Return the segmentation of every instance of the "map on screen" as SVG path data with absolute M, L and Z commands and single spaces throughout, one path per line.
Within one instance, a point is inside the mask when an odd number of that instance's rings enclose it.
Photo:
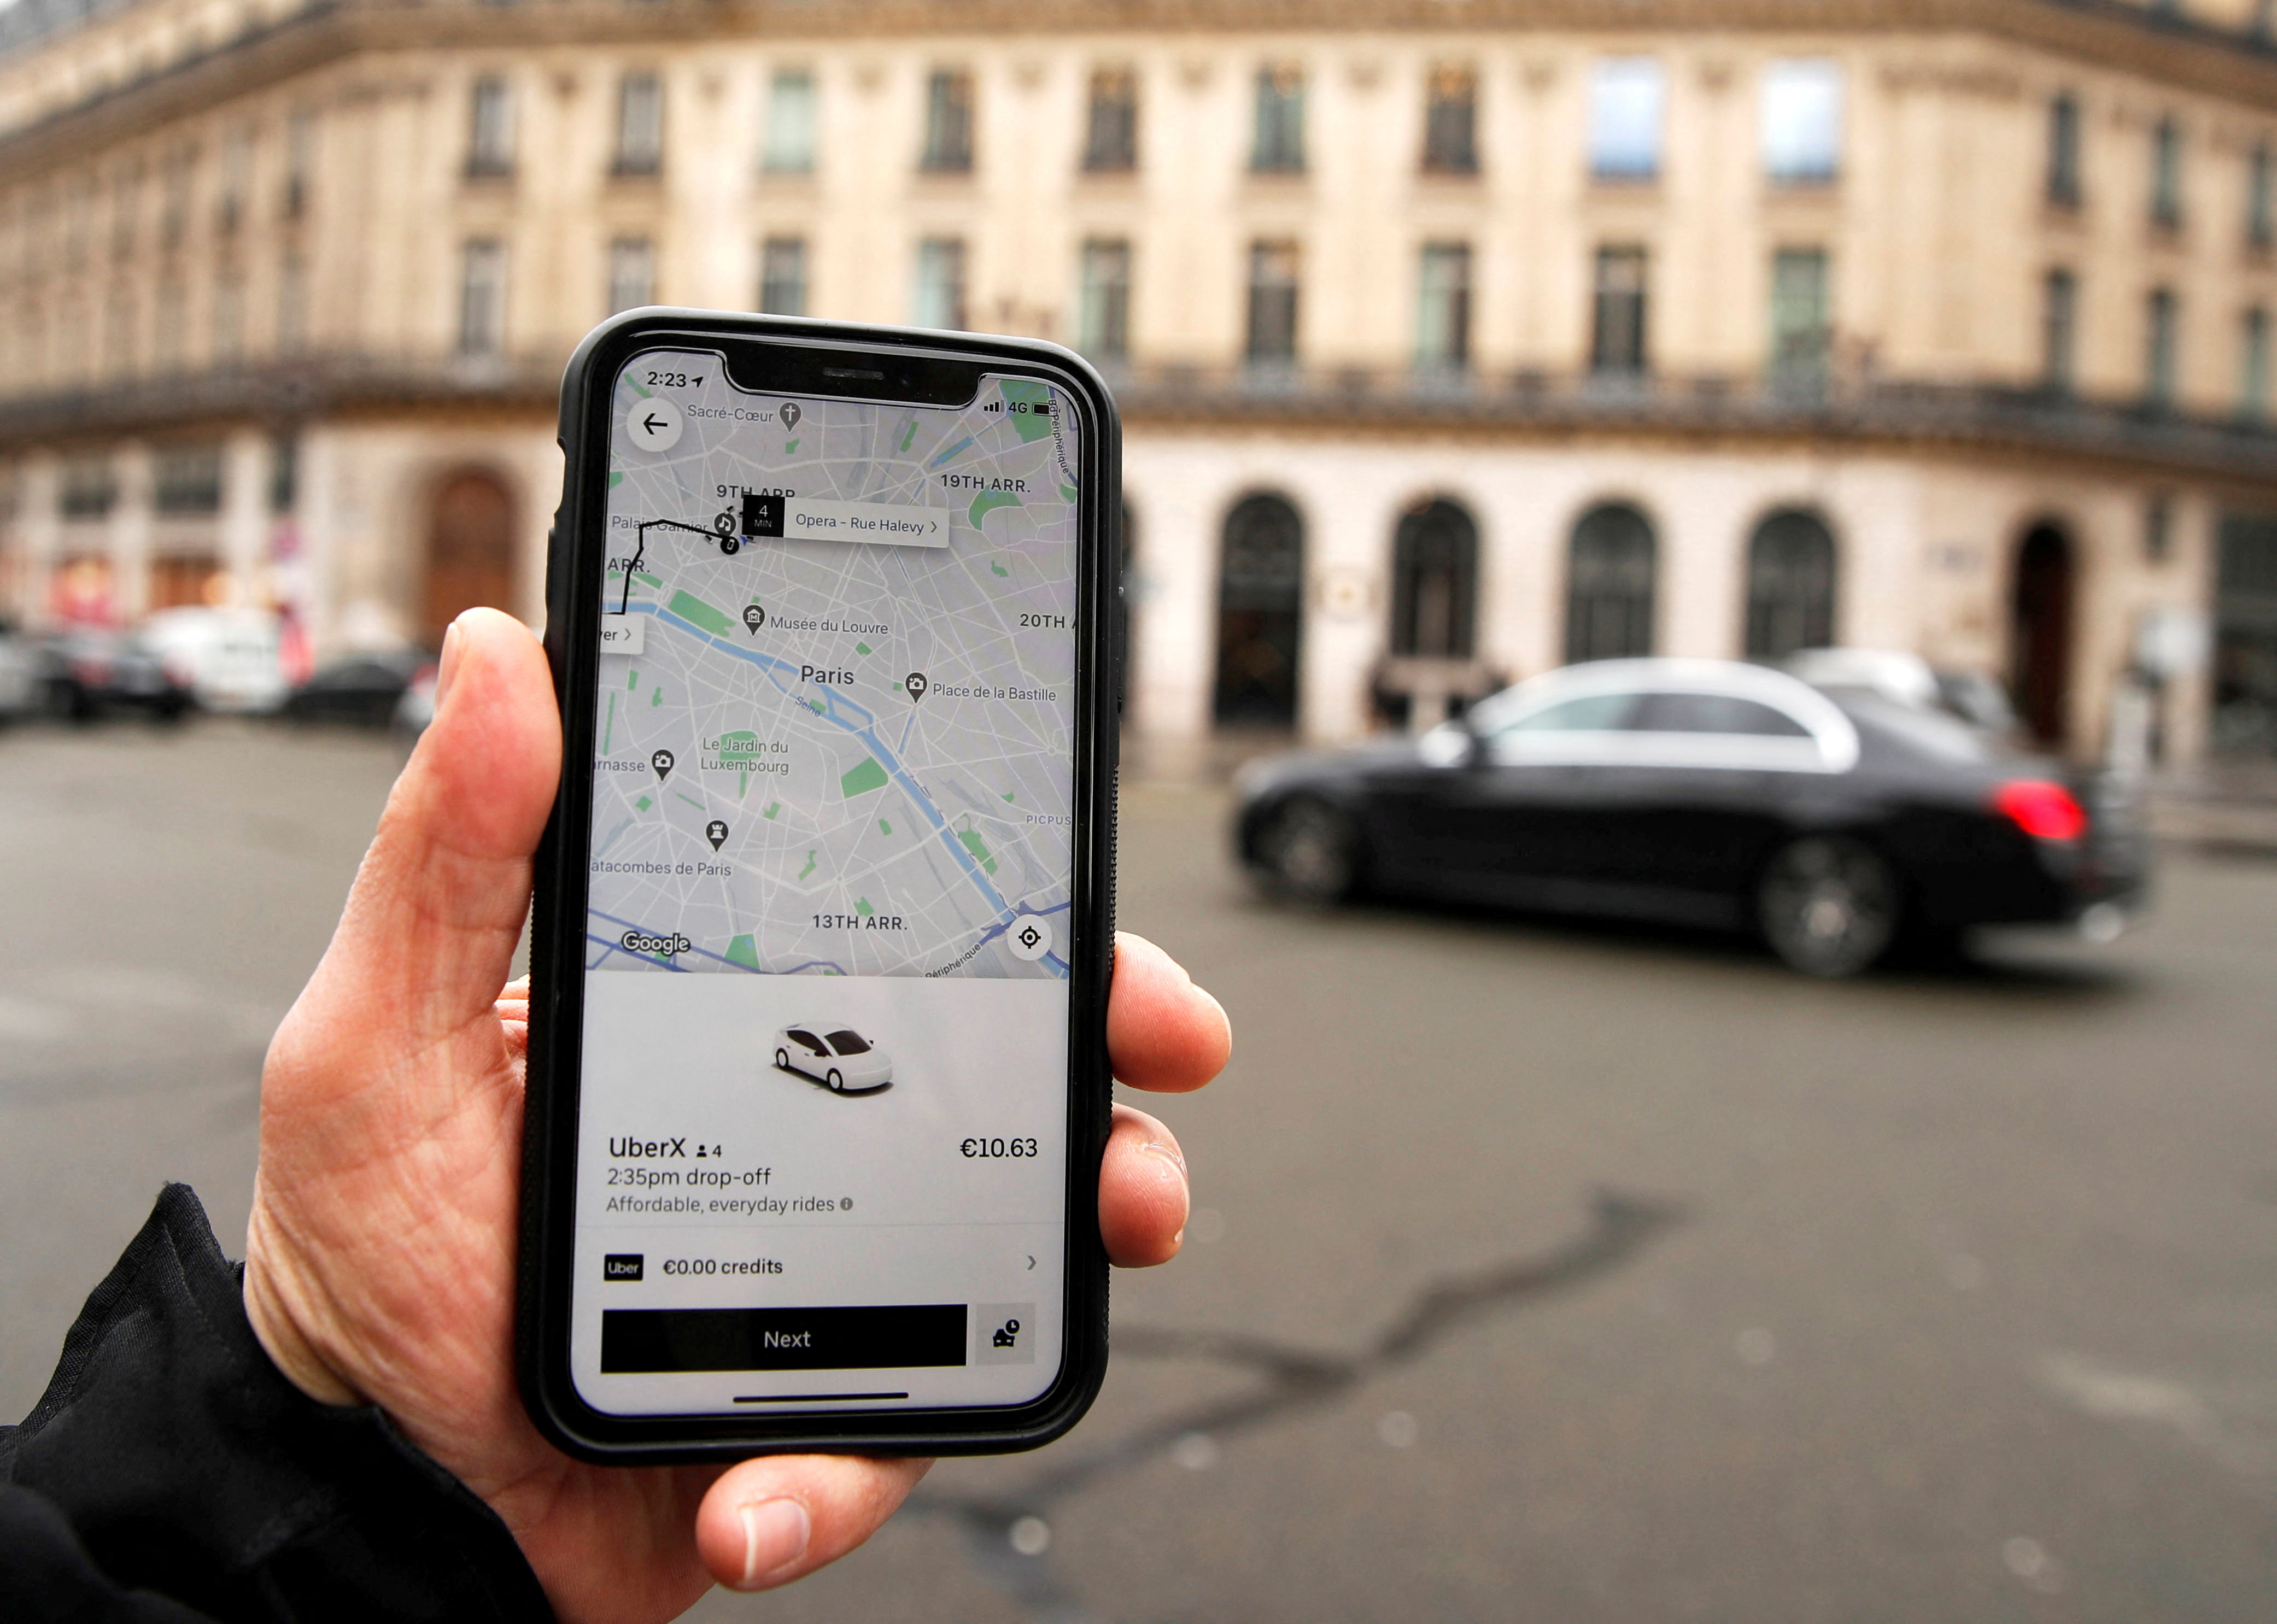
M 989 376 L 967 406 L 934 407 L 750 395 L 727 382 L 716 354 L 650 353 L 620 372 L 613 398 L 586 959 L 594 972 L 993 977 L 1062 976 L 1071 861 L 1078 423 L 1047 383 Z

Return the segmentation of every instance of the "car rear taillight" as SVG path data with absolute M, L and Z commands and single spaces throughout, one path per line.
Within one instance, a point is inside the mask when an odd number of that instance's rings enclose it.
M 2068 788 L 2052 781 L 2023 779 L 2002 783 L 1992 795 L 1992 806 L 2030 836 L 2045 840 L 2068 841 L 2076 839 L 2086 831 L 2087 815 Z

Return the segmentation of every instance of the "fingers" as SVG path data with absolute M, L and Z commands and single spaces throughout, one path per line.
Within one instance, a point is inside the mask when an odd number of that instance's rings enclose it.
M 1161 1123 L 1145 1113 L 1118 1104 L 1102 1164 L 1099 1210 L 1101 1234 L 1111 1262 L 1124 1267 L 1149 1267 L 1169 1261 L 1180 1250 L 1190 1203 L 1187 1169 L 1176 1139 Z
M 496 999 L 528 907 L 529 861 L 556 792 L 560 756 L 558 716 L 544 654 L 528 629 L 500 611 L 474 609 L 453 623 L 443 652 L 436 716 L 398 781 L 310 995 L 330 983 L 345 995 L 324 1006 L 332 1011 L 364 1010 L 386 1027 L 391 1043 L 431 1037 L 465 1024 Z
M 1108 1044 L 1115 1075 L 1130 1087 L 1154 1092 L 1188 1092 L 1204 1086 L 1223 1068 L 1230 1054 L 1231 1036 L 1226 1013 L 1213 997 L 1195 985 L 1177 961 L 1151 942 L 1130 933 L 1119 933 L 1108 1017 Z
M 705 1495 L 697 1518 L 697 1543 L 704 1566 L 718 1582 L 738 1590 L 764 1590 L 801 1577 L 857 1548 L 887 1520 L 930 1466 L 930 1461 L 882 1461 L 836 1456 L 780 1456 L 749 1460 L 727 1470 Z

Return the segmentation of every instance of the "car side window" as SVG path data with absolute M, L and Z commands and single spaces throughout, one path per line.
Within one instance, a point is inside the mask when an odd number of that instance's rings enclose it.
M 787 1034 L 789 1038 L 818 1055 L 824 1053 L 824 1047 L 811 1033 L 797 1029 L 789 1029 Z
M 1768 704 L 1732 695 L 1703 692 L 1658 692 L 1644 696 L 1637 725 L 1640 731 L 1652 732 L 1740 735 L 1755 737 L 1809 738 L 1808 730 L 1788 715 Z
M 1634 692 L 1615 692 L 1577 697 L 1526 714 L 1495 732 L 1495 738 L 1535 733 L 1616 732 L 1630 728 L 1642 696 Z

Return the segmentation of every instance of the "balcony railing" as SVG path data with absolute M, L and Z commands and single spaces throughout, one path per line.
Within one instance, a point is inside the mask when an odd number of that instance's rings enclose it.
M 2166 413 L 2019 388 L 1846 377 L 1585 376 L 1527 370 L 1494 374 L 1274 365 L 1270 367 L 1157 365 L 1105 368 L 1125 417 L 1154 430 L 1234 421 L 1352 429 L 1429 427 L 1492 433 L 1650 433 L 1672 437 L 1845 441 L 2085 457 L 2277 485 L 2277 425 Z M 0 397 L 0 447 L 233 420 L 311 419 L 341 408 L 474 400 L 551 414 L 565 353 L 550 350 L 503 355 L 386 358 L 366 355 L 313 355 L 265 364 L 124 380 L 95 387 Z

